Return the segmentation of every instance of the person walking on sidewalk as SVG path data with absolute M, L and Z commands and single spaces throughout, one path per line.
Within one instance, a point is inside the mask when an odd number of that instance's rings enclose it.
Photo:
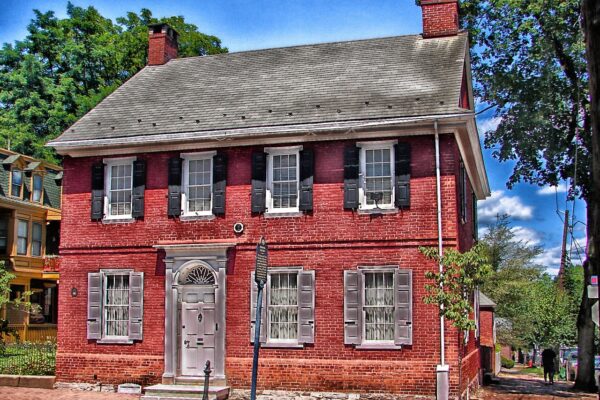
M 544 372 L 544 380 L 546 384 L 549 377 L 549 384 L 553 386 L 554 382 L 555 364 L 554 360 L 556 357 L 556 353 L 550 348 L 546 348 L 542 353 L 542 364 Z

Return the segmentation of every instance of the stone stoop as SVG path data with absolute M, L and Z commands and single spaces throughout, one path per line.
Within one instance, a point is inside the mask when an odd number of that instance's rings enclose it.
M 140 400 L 195 400 L 202 399 L 204 389 L 202 385 L 186 385 L 178 384 L 174 385 L 159 384 L 150 386 L 144 388 L 145 393 Z M 226 400 L 229 396 L 230 388 L 225 386 L 209 386 L 209 400 Z

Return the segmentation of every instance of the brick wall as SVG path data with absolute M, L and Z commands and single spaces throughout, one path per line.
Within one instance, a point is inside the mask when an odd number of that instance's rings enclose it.
M 422 0 L 421 2 L 423 23 L 423 36 L 426 38 L 440 37 L 444 36 L 457 35 L 459 26 L 458 21 L 458 4 L 457 0 Z
M 480 343 L 482 346 L 493 347 L 495 346 L 494 339 L 493 335 L 494 335 L 493 329 L 494 323 L 494 313 L 493 309 L 482 309 L 480 313 L 480 324 L 481 330 Z
M 316 271 L 315 344 L 301 349 L 262 349 L 261 385 L 284 389 L 345 390 L 371 390 L 430 395 L 435 392 L 435 367 L 439 361 L 438 313 L 436 307 L 424 304 L 424 271 L 437 268 L 419 253 L 418 246 L 435 246 L 437 242 L 434 142 L 432 135 L 403 139 L 412 143 L 411 207 L 407 210 L 376 217 L 343 210 L 343 148 L 352 143 L 328 142 L 304 145 L 315 150 L 314 212 L 299 217 L 268 218 L 250 213 L 251 152 L 262 148 L 241 147 L 222 149 L 229 156 L 225 216 L 206 221 L 183 221 L 167 218 L 167 159 L 177 153 L 158 153 L 137 155 L 148 160 L 144 218 L 128 224 L 104 224 L 90 221 L 91 165 L 101 158 L 65 159 L 64 200 L 61 240 L 63 259 L 60 300 L 58 380 L 120 383 L 126 374 L 140 381 L 158 381 L 162 373 L 164 322 L 164 274 L 163 255 L 151 247 L 159 241 L 237 241 L 235 261 L 227 277 L 226 376 L 233 387 L 249 387 L 252 347 L 249 340 L 249 294 L 250 272 L 254 267 L 254 247 L 262 234 L 269 240 L 270 266 L 302 266 Z M 360 265 L 396 265 L 413 269 L 413 344 L 400 350 L 374 351 L 359 350 L 343 344 L 343 271 Z M 102 268 L 132 268 L 145 273 L 144 310 L 144 340 L 131 345 L 101 345 L 86 339 L 87 273 Z M 458 247 L 456 194 L 457 146 L 452 137 L 441 135 L 443 225 L 445 246 Z M 458 393 L 459 333 L 447 324 L 447 361 L 451 366 L 452 393 Z M 239 237 L 233 233 L 232 225 L 239 221 L 247 227 Z M 72 286 L 80 291 L 77 297 L 70 296 Z

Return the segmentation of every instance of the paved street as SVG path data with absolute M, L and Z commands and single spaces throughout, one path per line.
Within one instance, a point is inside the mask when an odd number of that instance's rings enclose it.
M 0 386 L 0 399 L 21 400 L 49 400 L 47 399 L 57 400 L 135 400 L 139 399 L 139 396 L 118 394 L 114 393 L 106 393 L 79 391 L 64 389 L 56 389 L 52 390 L 48 389 L 41 389 L 14 387 L 10 387 Z

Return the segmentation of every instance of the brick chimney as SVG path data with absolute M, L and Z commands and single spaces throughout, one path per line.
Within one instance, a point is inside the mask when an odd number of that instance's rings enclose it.
M 458 0 L 421 0 L 423 24 L 423 38 L 431 38 L 456 35 L 459 31 L 458 10 Z
M 165 23 L 159 23 L 150 25 L 149 26 L 149 38 L 148 61 L 148 65 L 162 65 L 166 63 L 171 59 L 177 58 L 178 50 L 178 33 L 167 24 Z

